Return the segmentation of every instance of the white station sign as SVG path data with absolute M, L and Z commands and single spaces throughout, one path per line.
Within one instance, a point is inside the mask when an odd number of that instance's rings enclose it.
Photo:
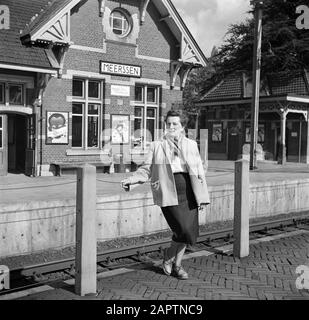
M 130 88 L 129 86 L 117 85 L 111 85 L 111 95 L 118 96 L 122 96 L 129 97 L 130 95 Z
M 116 63 L 101 61 L 100 62 L 100 73 L 105 74 L 119 75 L 122 76 L 136 77 L 140 78 L 141 76 L 141 66 Z

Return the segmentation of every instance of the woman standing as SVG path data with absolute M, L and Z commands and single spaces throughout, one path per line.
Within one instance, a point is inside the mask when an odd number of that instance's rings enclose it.
M 148 154 L 144 163 L 132 176 L 122 181 L 122 187 L 128 189 L 130 185 L 145 182 L 151 177 L 151 187 L 155 204 L 161 207 L 164 216 L 173 233 L 171 246 L 164 251 L 163 270 L 168 276 L 173 272 L 180 279 L 188 279 L 188 275 L 181 265 L 183 255 L 188 244 L 195 245 L 199 230 L 198 211 L 202 205 L 209 204 L 209 197 L 205 178 L 205 174 L 199 152 L 196 142 L 185 137 L 184 130 L 186 123 L 186 119 L 183 115 L 176 111 L 168 111 L 166 118 L 166 133 L 161 141 L 152 141 Z

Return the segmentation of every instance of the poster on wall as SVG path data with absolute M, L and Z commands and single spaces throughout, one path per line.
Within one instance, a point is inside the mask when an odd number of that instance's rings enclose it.
M 46 144 L 68 144 L 68 117 L 69 113 L 67 112 L 59 112 L 47 111 L 46 124 Z
M 258 129 L 258 143 L 263 143 L 265 139 L 265 129 L 264 124 L 259 124 Z M 246 143 L 250 143 L 251 141 L 251 136 L 250 132 L 251 128 L 248 126 L 247 126 L 245 131 L 245 135 L 246 139 L 245 138 Z
M 130 130 L 129 129 L 129 115 L 111 115 L 111 123 L 112 135 L 111 140 L 112 144 L 121 144 L 119 143 L 128 144 L 129 142 L 129 134 Z
M 221 142 L 222 140 L 222 124 L 220 124 L 216 123 L 218 124 L 213 124 L 212 133 L 212 142 Z

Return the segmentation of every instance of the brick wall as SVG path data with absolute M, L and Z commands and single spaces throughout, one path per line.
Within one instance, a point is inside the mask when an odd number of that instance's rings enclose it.
M 151 1 L 150 0 L 145 17 L 145 24 L 141 27 L 138 42 L 139 54 L 149 56 L 174 60 L 177 60 L 179 56 L 179 47 L 177 47 L 178 42 L 172 34 L 164 21 L 160 21 L 160 15 L 159 13 Z
M 71 40 L 75 44 L 92 47 L 101 48 L 103 47 L 103 39 L 102 35 L 103 29 L 102 22 L 102 18 L 99 17 L 99 10 L 98 1 L 91 0 L 84 2 L 81 6 L 77 6 L 78 10 L 77 9 L 72 12 L 71 19 Z
M 66 158 L 65 151 L 68 147 L 67 145 L 50 145 L 46 144 L 46 112 L 49 111 L 54 111 L 71 112 L 71 103 L 67 102 L 66 99 L 67 95 L 71 95 L 72 87 L 71 80 L 59 79 L 54 77 L 50 79 L 50 80 L 44 93 L 43 100 L 42 113 L 39 120 L 39 125 L 42 129 L 41 135 L 42 141 L 39 145 L 38 151 L 39 153 L 38 158 L 40 162 L 40 157 L 42 154 L 42 164 L 48 163 L 51 161 L 61 161 Z M 42 121 L 42 128 L 40 125 L 40 120 Z M 71 123 L 69 123 L 69 128 L 71 127 Z

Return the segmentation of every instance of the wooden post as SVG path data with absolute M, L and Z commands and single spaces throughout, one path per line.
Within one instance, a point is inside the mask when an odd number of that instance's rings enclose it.
M 208 129 L 201 129 L 200 132 L 200 154 L 203 164 L 206 170 L 208 166 Z
M 305 163 L 308 164 L 309 164 L 309 122 L 307 117 L 306 122 L 306 130 L 307 128 L 306 133 L 306 152 Z
M 97 253 L 96 232 L 96 170 L 95 166 L 87 164 L 82 167 L 78 168 L 77 175 L 76 211 L 76 262 L 75 266 L 76 270 L 75 285 L 75 293 L 82 296 L 89 294 L 96 294 L 97 279 L 96 276 L 96 258 Z
M 298 162 L 301 163 L 301 151 L 302 147 L 301 149 L 302 145 L 302 122 L 300 119 L 299 126 L 299 132 L 298 151 L 299 156 L 298 158 Z
M 120 160 L 119 169 L 119 173 L 123 173 L 125 172 L 124 157 L 124 148 L 123 143 L 120 143 Z
M 254 38 L 253 64 L 253 89 L 251 111 L 251 128 L 250 133 L 251 133 L 250 156 L 250 169 L 252 170 L 257 168 L 257 153 L 256 155 L 258 128 L 259 106 L 260 83 L 261 55 L 262 27 L 262 10 L 263 0 L 251 0 L 251 4 L 255 5 L 254 12 L 254 19 L 255 23 Z
M 279 155 L 278 164 L 286 165 L 284 164 L 286 164 L 286 143 L 285 145 L 286 137 L 286 119 L 287 113 L 286 111 L 282 111 L 280 117 L 281 115 L 281 139 L 279 147 Z
M 243 159 L 235 162 L 235 171 L 234 194 L 234 241 L 233 250 L 234 256 L 240 258 L 245 257 L 249 255 L 249 211 L 250 207 L 249 200 L 249 162 Z

